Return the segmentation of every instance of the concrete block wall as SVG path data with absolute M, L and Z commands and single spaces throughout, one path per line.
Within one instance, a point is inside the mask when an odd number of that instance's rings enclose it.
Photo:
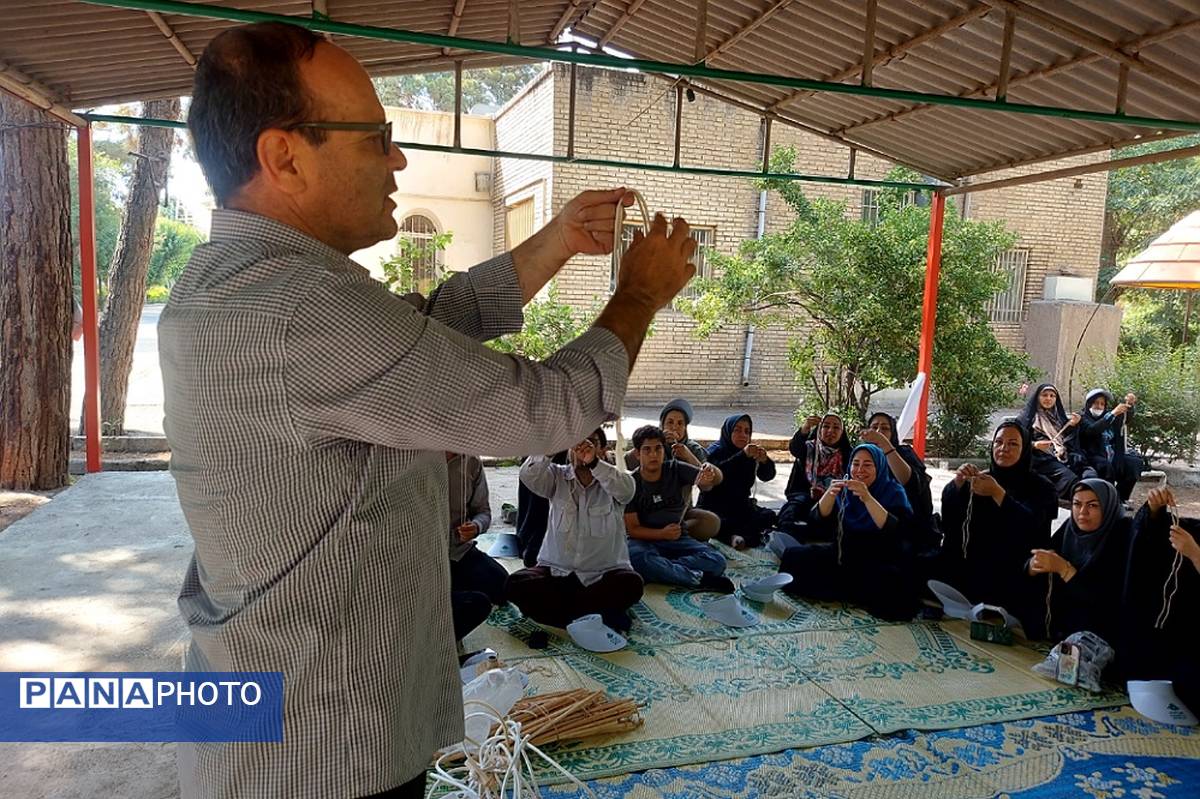
M 495 149 L 507 151 L 546 154 L 554 154 L 554 82 L 552 72 L 548 69 L 520 92 L 497 113 L 494 122 Z M 506 250 L 506 207 L 531 197 L 534 202 L 534 229 L 539 228 L 553 216 L 557 209 L 552 207 L 553 163 L 509 158 L 495 158 L 493 162 L 492 202 L 493 210 L 493 253 Z
M 791 404 L 796 397 L 786 358 L 788 336 L 779 331 L 758 331 L 752 353 L 750 385 L 742 387 L 745 329 L 724 329 L 705 340 L 696 339 L 689 317 L 669 307 L 660 312 L 631 377 L 629 402 L 658 403 L 679 395 L 704 398 L 706 403 L 737 404 Z M 577 68 L 575 152 L 580 156 L 669 164 L 673 156 L 676 93 L 669 83 L 644 74 Z M 685 217 L 693 226 L 713 229 L 715 249 L 734 254 L 741 242 L 756 235 L 758 194 L 750 181 L 740 178 L 675 174 L 563 164 L 555 167 L 552 205 L 558 209 L 583 189 L 624 185 L 641 191 L 652 213 Z M 693 103 L 684 99 L 680 163 L 734 169 L 755 169 L 759 163 L 761 129 L 758 117 L 698 94 Z M 558 278 L 559 296 L 583 308 L 607 300 L 612 262 L 607 258 L 575 258 Z M 568 69 L 561 67 L 555 69 L 555 149 L 566 154 L 569 84 Z
M 1029 350 L 1032 364 L 1041 372 L 1039 379 L 1053 382 L 1059 389 L 1068 408 L 1075 409 L 1081 407 L 1087 391 L 1093 387 L 1087 380 L 1094 371 L 1110 368 L 1114 362 L 1123 310 L 1117 305 L 1099 305 L 1082 302 L 1036 300 L 1030 304 L 1027 328 Z
M 797 394 L 787 359 L 787 340 L 806 333 L 803 325 L 792 331 L 758 330 L 754 340 L 749 385 L 741 385 L 746 329 L 725 329 L 702 341 L 695 338 L 688 317 L 669 308 L 660 313 L 629 383 L 629 402 L 656 403 L 680 394 L 730 406 L 794 404 Z M 497 250 L 503 247 L 503 199 L 521 184 L 540 180 L 548 193 L 549 209 L 543 222 L 583 189 L 623 185 L 641 190 L 651 210 L 684 216 L 695 226 L 714 228 L 716 249 L 733 255 L 742 241 L 755 237 L 759 194 L 748 179 L 611 169 L 573 164 L 539 165 L 501 160 L 495 181 Z M 1040 299 L 1043 276 L 1054 273 L 1096 276 L 1106 181 L 1102 174 L 1046 184 L 982 193 L 968 200 L 967 214 L 974 219 L 1004 219 L 1031 251 L 1026 280 L 1025 302 Z M 675 124 L 675 92 L 668 82 L 644 74 L 577 67 L 575 155 L 658 163 L 672 161 Z M 757 116 L 697 94 L 694 102 L 684 101 L 680 163 L 736 169 L 757 169 L 761 158 L 761 122 Z M 497 119 L 497 144 L 504 149 L 544 148 L 548 137 L 555 154 L 566 155 L 569 83 L 567 66 L 554 66 L 505 108 Z M 795 171 L 844 178 L 849 164 L 849 151 L 813 135 L 775 124 L 772 131 L 772 148 L 793 145 L 797 151 Z M 575 258 L 558 277 L 559 296 L 581 308 L 602 304 L 609 296 L 610 263 L 608 258 Z M 807 196 L 840 199 L 853 217 L 861 214 L 863 187 L 805 182 Z M 766 231 L 785 230 L 793 216 L 781 198 L 768 194 Z M 856 176 L 881 179 L 893 165 L 860 152 L 856 160 Z M 1018 350 L 1024 346 L 1022 325 L 993 325 L 1001 341 Z M 1053 168 L 1060 164 L 1044 164 L 988 175 L 986 179 Z M 1067 164 L 1102 156 L 1084 156 Z

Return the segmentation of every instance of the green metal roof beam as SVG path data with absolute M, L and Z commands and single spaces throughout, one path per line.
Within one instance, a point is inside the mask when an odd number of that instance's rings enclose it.
M 446 48 L 454 48 L 547 61 L 582 64 L 620 69 L 636 69 L 644 72 L 687 76 L 712 80 L 736 81 L 812 91 L 874 97 L 898 102 L 953 106 L 978 110 L 1066 118 L 1163 130 L 1200 131 L 1200 121 L 1165 119 L 990 100 L 806 79 L 786 76 L 721 69 L 700 64 L 684 64 L 529 46 L 356 24 L 170 0 L 82 0 L 86 3 L 110 7 L 201 17 L 247 23 L 276 21 L 292 24 L 318 32 Z
M 506 151 L 444 145 L 416 142 L 396 141 L 395 144 L 404 149 L 561 163 L 638 170 L 730 177 L 810 182 L 883 188 L 896 188 L 920 191 L 931 191 L 947 187 L 923 183 L 849 178 L 794 173 L 765 173 L 759 170 L 742 170 L 639 162 Z M 175 120 L 83 113 L 82 117 L 88 121 L 176 128 L 186 128 L 186 123 Z

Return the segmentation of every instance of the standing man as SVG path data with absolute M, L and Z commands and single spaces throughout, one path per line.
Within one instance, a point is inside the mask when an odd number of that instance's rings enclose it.
M 229 29 L 211 40 L 197 67 L 188 124 L 200 163 L 217 199 L 209 242 L 197 248 L 161 317 L 159 341 L 165 392 L 165 422 L 179 498 L 196 546 L 178 601 L 192 637 L 184 659 L 187 670 L 282 671 L 285 679 L 284 741 L 276 744 L 184 744 L 177 750 L 184 797 L 420 797 L 432 752 L 463 737 L 461 697 L 452 633 L 445 534 L 449 521 L 444 450 L 504 454 L 555 451 L 576 443 L 617 411 L 648 323 L 694 274 L 687 223 L 677 218 L 670 233 L 661 214 L 624 257 L 616 291 L 592 328 L 541 364 L 494 352 L 479 342 L 520 328 L 522 308 L 573 254 L 611 251 L 615 205 L 630 201 L 623 190 L 584 192 L 520 247 L 452 278 L 417 308 L 387 290 L 347 256 L 396 234 L 393 173 L 406 166 L 366 71 L 343 50 L 300 28 L 273 23 Z

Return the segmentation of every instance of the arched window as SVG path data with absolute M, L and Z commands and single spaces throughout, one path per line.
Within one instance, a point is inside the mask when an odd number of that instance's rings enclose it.
M 443 263 L 442 249 L 434 242 L 439 232 L 433 220 L 421 214 L 412 214 L 405 217 L 399 226 L 400 254 L 408 256 L 406 260 L 411 264 L 414 290 L 425 293 L 436 285 L 441 276 Z

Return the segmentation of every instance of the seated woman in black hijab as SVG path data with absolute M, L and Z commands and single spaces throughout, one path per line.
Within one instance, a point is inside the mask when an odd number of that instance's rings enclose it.
M 924 549 L 936 545 L 941 536 L 933 526 L 933 506 L 930 485 L 931 481 L 924 463 L 911 446 L 900 443 L 897 433 L 895 417 L 883 412 L 877 412 L 868 417 L 867 426 L 860 435 L 863 441 L 878 446 L 886 457 L 888 467 L 899 483 L 903 486 L 913 512 L 915 526 L 919 535 L 913 536 L 918 548 Z
M 807 543 L 790 547 L 782 552 L 780 571 L 792 574 L 795 580 L 784 589 L 794 595 L 823 600 L 840 600 L 859 604 L 874 615 L 887 620 L 907 620 L 913 618 L 919 606 L 919 588 L 911 567 L 912 510 L 904 489 L 890 472 L 883 451 L 872 444 L 863 444 L 853 449 L 846 479 L 833 481 L 810 512 L 809 524 L 833 542 Z
M 1051 640 L 1060 640 L 1075 632 L 1088 631 L 1097 634 L 1116 650 L 1121 629 L 1122 596 L 1133 521 L 1125 512 L 1115 486 L 1101 478 L 1086 478 L 1076 484 L 1072 492 L 1071 518 L 1063 523 L 1052 538 L 1049 548 L 1034 549 L 1027 566 L 1031 584 L 1031 596 L 1042 598 L 1045 615 L 1042 627 Z
M 1137 398 L 1133 393 L 1127 394 L 1124 401 L 1115 405 L 1113 395 L 1105 389 L 1096 388 L 1087 393 L 1081 417 L 1079 440 L 1084 454 L 1090 465 L 1103 478 L 1116 484 L 1122 502 L 1128 500 L 1139 476 L 1145 469 L 1145 464 L 1140 455 L 1128 450 L 1126 434 L 1126 428 L 1132 417 Z
M 1031 440 L 1027 429 L 1015 420 L 1008 420 L 997 426 L 992 439 L 990 468 L 985 472 L 970 464 L 961 466 L 942 492 L 942 546 L 933 563 L 933 576 L 959 590 L 972 602 L 999 605 L 1017 617 L 1029 638 L 1040 636 L 1044 614 L 1036 613 L 1022 573 L 1032 549 L 1049 546 L 1051 525 L 1059 509 L 1053 486 L 1044 478 L 1031 472 Z
M 774 525 L 777 517 L 774 510 L 760 507 L 751 496 L 756 480 L 769 481 L 775 477 L 776 467 L 762 447 L 752 443 L 753 423 L 749 414 L 732 414 L 723 424 L 719 441 L 715 442 L 707 450 L 708 462 L 718 468 L 723 476 L 722 481 L 711 489 L 700 494 L 696 507 L 716 514 L 721 518 L 718 539 L 736 549 L 762 545 L 763 532 Z
M 825 413 L 811 432 L 801 428 L 793 435 L 788 448 L 795 459 L 785 492 L 786 501 L 779 513 L 778 527 L 792 535 L 809 540 L 813 535 L 806 528 L 810 512 L 832 481 L 841 479 L 848 469 L 851 449 L 842 417 L 835 413 Z
M 1125 679 L 1142 680 L 1164 679 L 1173 681 L 1176 695 L 1195 714 L 1200 714 L 1200 660 L 1195 653 L 1195 631 L 1200 606 L 1200 520 L 1178 518 L 1174 513 L 1175 499 L 1170 489 L 1154 489 L 1134 520 L 1124 591 L 1124 645 L 1118 649 L 1118 661 Z
M 1047 478 L 1054 486 L 1059 497 L 1065 499 L 1069 498 L 1071 487 L 1083 475 L 1088 463 L 1078 444 L 1078 426 L 1082 418 L 1077 413 L 1067 415 L 1056 387 L 1052 383 L 1040 384 L 1029 397 L 1023 410 L 1018 419 L 1031 433 L 1034 449 L 1032 453 L 1032 467 L 1035 472 Z

